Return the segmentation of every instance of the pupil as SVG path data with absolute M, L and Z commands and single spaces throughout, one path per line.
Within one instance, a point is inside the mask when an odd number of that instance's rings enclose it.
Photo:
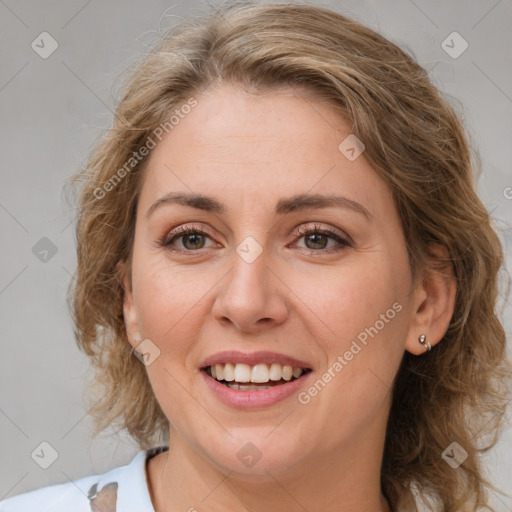
M 325 235 L 321 234 L 313 234 L 308 236 L 308 241 L 310 241 L 314 238 L 317 237 L 321 238 L 319 239 L 324 239 L 323 241 L 325 242 Z M 313 244 L 320 244 L 321 247 L 319 248 L 323 248 L 323 246 L 325 245 L 318 241 L 318 238 L 315 240 L 317 241 L 313 240 Z M 318 248 L 317 246 L 316 248 Z
M 197 248 L 198 245 L 197 242 L 201 242 L 201 239 L 202 235 L 196 234 L 188 234 L 190 235 L 186 235 L 184 239 L 184 243 L 185 247 L 189 248 L 186 242 L 189 242 L 192 238 L 192 248 Z M 195 237 L 195 242 L 197 243 L 194 243 L 194 239 Z M 200 249 L 202 246 L 201 244 L 201 246 Z

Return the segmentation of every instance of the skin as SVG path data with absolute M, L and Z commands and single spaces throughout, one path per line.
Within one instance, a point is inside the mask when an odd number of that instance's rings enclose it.
M 379 481 L 387 420 L 391 403 L 391 386 L 405 350 L 423 358 L 426 350 L 417 340 L 424 332 L 433 347 L 444 336 L 453 312 L 455 289 L 453 276 L 426 275 L 418 284 L 412 282 L 401 223 L 389 189 L 363 155 L 350 162 L 337 147 L 351 132 L 351 127 L 329 103 L 311 98 L 305 90 L 285 88 L 258 96 L 226 83 L 198 98 L 198 105 L 157 145 L 150 156 L 138 205 L 131 267 L 122 261 L 126 333 L 133 347 L 148 338 L 160 349 L 160 355 L 146 368 L 154 393 L 171 425 L 169 451 L 152 458 L 147 465 L 148 484 L 156 512 L 209 510 L 377 512 L 390 510 Z M 301 404 L 295 395 L 262 410 L 241 411 L 218 402 L 199 374 L 200 363 L 215 352 L 232 349 L 244 351 L 273 350 L 310 362 L 316 380 L 347 351 L 358 334 L 374 324 L 397 302 L 403 307 L 308 404 Z M 301 193 L 340 194 L 364 205 L 373 218 L 336 206 L 275 214 L 277 200 Z M 176 204 L 163 205 L 146 218 L 146 213 L 154 202 L 172 190 L 212 195 L 227 206 L 223 215 Z M 333 238 L 318 239 L 294 233 L 295 227 L 316 223 L 354 241 L 352 247 L 341 246 Z M 173 229 L 186 224 L 212 233 L 203 238 L 179 237 L 172 246 L 189 254 L 174 252 L 158 243 Z M 254 262 L 246 263 L 235 250 L 247 236 L 252 236 L 264 250 Z M 250 440 L 261 453 L 261 459 L 250 468 L 241 463 L 236 453 Z

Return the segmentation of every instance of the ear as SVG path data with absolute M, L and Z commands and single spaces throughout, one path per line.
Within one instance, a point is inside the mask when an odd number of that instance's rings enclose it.
M 424 275 L 413 292 L 415 296 L 413 303 L 414 308 L 411 312 L 412 318 L 405 346 L 406 350 L 415 355 L 423 355 L 426 351 L 426 342 L 423 346 L 419 341 L 419 336 L 424 334 L 428 343 L 433 347 L 442 340 L 449 326 L 455 308 L 456 283 L 448 251 L 444 246 L 436 244 L 431 246 L 430 251 L 432 255 L 427 265 Z
M 139 328 L 138 316 L 133 296 L 131 266 L 127 261 L 121 261 L 117 263 L 116 267 L 123 290 L 123 314 L 127 337 L 130 344 L 135 349 L 141 341 L 141 339 Z

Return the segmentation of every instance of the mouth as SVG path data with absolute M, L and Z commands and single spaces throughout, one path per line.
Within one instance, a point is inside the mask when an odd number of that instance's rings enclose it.
M 218 363 L 200 368 L 212 379 L 232 390 L 243 391 L 260 391 L 285 385 L 302 378 L 312 371 L 311 368 L 298 366 L 285 365 L 278 363 L 260 363 L 253 365 L 242 363 Z
M 299 393 L 301 389 L 306 387 L 314 374 L 314 370 L 309 362 L 284 354 L 271 351 L 264 351 L 246 352 L 231 350 L 224 350 L 208 357 L 200 363 L 199 370 L 208 391 L 212 396 L 225 405 L 240 410 L 256 410 L 271 407 Z

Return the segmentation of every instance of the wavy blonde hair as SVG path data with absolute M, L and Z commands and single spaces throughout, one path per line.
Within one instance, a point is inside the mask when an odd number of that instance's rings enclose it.
M 90 412 L 95 422 L 95 436 L 111 425 L 126 431 L 145 449 L 167 440 L 170 426 L 153 393 L 145 368 L 134 355 L 126 334 L 123 316 L 123 291 L 116 263 L 130 261 L 137 204 L 147 157 L 125 166 L 171 113 L 212 86 L 230 82 L 253 92 L 271 91 L 283 86 L 302 87 L 340 109 L 366 147 L 365 158 L 389 185 L 402 221 L 413 278 L 425 271 L 433 242 L 448 249 L 449 260 L 436 262 L 440 266 L 452 264 L 457 286 L 455 312 L 443 340 L 423 358 L 405 352 L 394 386 L 392 407 L 387 429 L 381 476 L 382 489 L 393 509 L 415 510 L 418 491 L 429 510 L 466 512 L 488 507 L 488 486 L 498 490 L 485 479 L 479 455 L 495 445 L 504 423 L 511 368 L 506 352 L 506 337 L 497 310 L 502 248 L 485 207 L 475 193 L 475 179 L 481 173 L 480 162 L 456 113 L 429 79 L 427 72 L 399 47 L 360 23 L 327 9 L 302 4 L 234 3 L 212 14 L 185 21 L 167 33 L 130 73 L 112 127 L 94 148 L 89 163 L 70 180 L 80 186 L 76 278 L 68 291 L 79 348 L 89 356 L 97 371 L 88 392 Z M 458 469 L 452 469 L 442 458 L 443 451 L 455 440 L 469 455 Z

